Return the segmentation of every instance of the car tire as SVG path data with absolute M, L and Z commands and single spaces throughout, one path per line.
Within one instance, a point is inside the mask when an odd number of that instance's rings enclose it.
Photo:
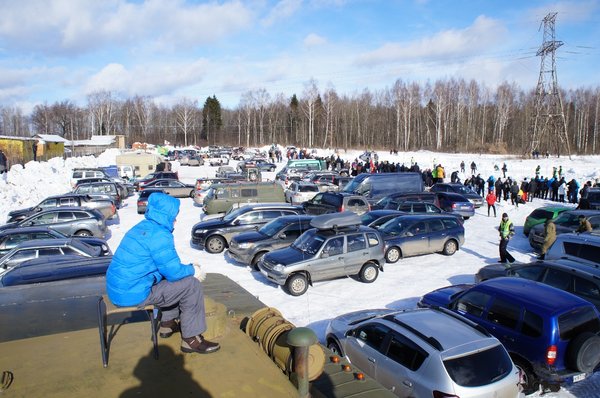
M 445 255 L 450 256 L 454 254 L 458 249 L 458 245 L 456 241 L 452 239 L 450 239 L 444 244 L 443 253 Z
M 394 246 L 388 249 L 385 254 L 385 258 L 387 263 L 396 263 L 401 257 L 401 252 L 399 248 Z
M 339 346 L 339 345 L 334 339 L 330 338 L 327 343 L 327 348 L 331 351 L 336 355 L 341 356 L 343 356 L 341 349 Z
M 307 291 L 308 287 L 308 281 L 305 275 L 301 274 L 295 274 L 288 278 L 285 285 L 287 290 L 290 295 L 295 296 L 299 296 L 303 294 Z
M 275 171 L 275 167 L 273 167 L 269 169 L 270 172 L 274 172 Z
M 367 263 L 363 265 L 359 274 L 360 279 L 364 283 L 370 283 L 374 282 L 377 278 L 378 276 L 379 270 L 378 266 L 374 263 L 370 262 L 367 262 Z
M 255 255 L 252 261 L 252 268 L 257 271 L 259 271 L 258 263 L 264 256 L 267 252 L 265 251 L 261 252 L 260 252 Z
M 469 216 L 464 216 L 463 219 L 465 220 L 467 220 L 471 217 Z
M 93 235 L 90 231 L 84 230 L 79 230 L 74 234 L 75 236 L 84 237 L 92 237 Z
M 222 253 L 226 246 L 226 243 L 224 238 L 218 235 L 213 235 L 206 239 L 205 245 L 206 251 L 212 254 Z
M 523 394 L 528 395 L 533 394 L 539 390 L 539 382 L 531 366 L 527 363 L 522 360 L 518 359 L 512 358 L 515 365 L 518 370 L 519 370 L 521 379 L 520 383 L 523 389 Z
M 568 345 L 565 361 L 568 367 L 572 369 L 575 369 L 580 372 L 590 373 L 593 372 L 600 362 L 600 336 L 597 335 L 591 332 L 584 332 L 573 339 Z

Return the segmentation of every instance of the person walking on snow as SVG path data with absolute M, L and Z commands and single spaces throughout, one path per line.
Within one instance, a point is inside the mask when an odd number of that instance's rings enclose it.
M 500 263 L 514 263 L 515 261 L 514 257 L 508 252 L 507 247 L 509 241 L 515 233 L 513 222 L 509 220 L 507 213 L 503 213 L 501 222 L 499 226 L 499 232 L 500 240 L 499 247 Z
M 537 258 L 541 260 L 545 259 L 545 255 L 556 239 L 556 225 L 551 219 L 547 219 L 545 223 L 544 230 L 545 234 L 543 243 L 541 249 L 541 255 Z

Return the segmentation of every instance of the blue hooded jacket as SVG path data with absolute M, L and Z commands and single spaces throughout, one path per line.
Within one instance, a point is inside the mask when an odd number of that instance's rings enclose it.
M 139 223 L 126 233 L 115 253 L 107 271 L 106 280 L 108 297 L 117 306 L 129 306 L 141 304 L 148 296 L 152 286 L 164 279 L 173 282 L 195 274 L 192 264 L 183 265 L 175 249 L 173 236 L 174 222 L 179 211 L 180 204 L 179 200 L 163 193 L 150 194 L 144 220 Z

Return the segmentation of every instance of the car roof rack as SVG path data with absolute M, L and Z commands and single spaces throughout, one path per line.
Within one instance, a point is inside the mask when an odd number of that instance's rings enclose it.
M 310 223 L 311 227 L 316 228 L 320 230 L 327 230 L 331 229 L 336 230 L 347 227 L 356 227 L 361 225 L 361 220 L 359 216 L 355 213 L 348 211 L 344 212 L 319 215 L 312 219 Z
M 444 349 L 441 343 L 436 339 L 432 336 L 427 336 L 423 334 L 423 333 L 402 321 L 396 318 L 396 314 L 391 314 L 382 318 L 403 327 L 420 338 L 431 346 L 438 351 L 443 351 Z

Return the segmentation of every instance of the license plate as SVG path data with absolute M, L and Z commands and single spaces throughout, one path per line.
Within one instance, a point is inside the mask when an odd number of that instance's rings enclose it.
M 586 378 L 586 374 L 585 373 L 581 373 L 573 376 L 573 382 L 575 383 L 584 380 Z

